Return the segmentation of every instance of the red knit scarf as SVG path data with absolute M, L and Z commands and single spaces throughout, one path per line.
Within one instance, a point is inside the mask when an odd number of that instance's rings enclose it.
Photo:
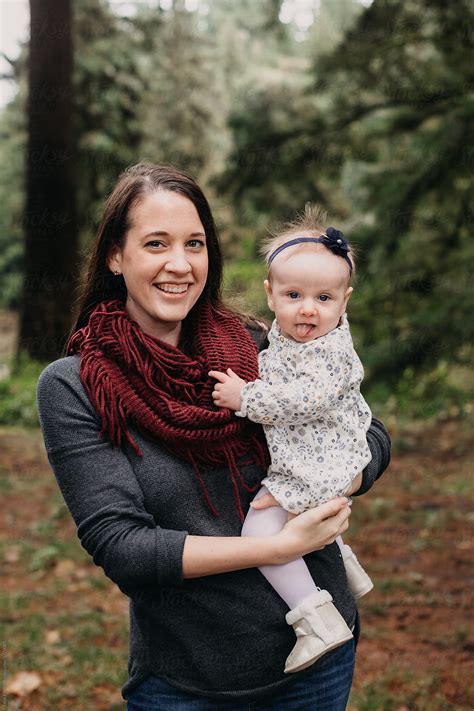
M 215 380 L 208 376 L 208 370 L 224 371 L 229 367 L 247 382 L 258 377 L 257 349 L 251 337 L 238 318 L 229 312 L 218 311 L 208 304 L 195 307 L 196 315 L 193 327 L 194 356 L 190 356 L 179 349 L 145 333 L 136 322 L 130 319 L 122 301 L 115 299 L 99 303 L 93 310 L 86 326 L 74 333 L 67 345 L 67 355 L 81 353 L 80 377 L 87 394 L 101 418 L 101 436 L 107 435 L 117 447 L 124 437 L 139 456 L 144 456 L 128 430 L 128 417 L 144 436 L 157 440 L 171 452 L 192 464 L 207 504 L 214 515 L 220 515 L 211 501 L 204 482 L 201 467 L 207 465 L 225 465 L 229 470 L 237 508 L 241 521 L 244 517 L 239 494 L 238 482 L 248 492 L 254 492 L 259 485 L 250 487 L 244 480 L 236 461 L 245 456 L 245 464 L 254 463 L 266 468 L 268 461 L 268 453 L 261 428 L 242 418 L 236 417 L 230 409 L 214 407 L 212 395 Z

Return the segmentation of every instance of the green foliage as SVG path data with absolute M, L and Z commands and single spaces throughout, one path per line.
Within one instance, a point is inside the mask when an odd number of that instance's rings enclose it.
M 474 252 L 469 234 L 472 217 L 469 207 L 473 192 L 471 161 L 473 98 L 464 90 L 472 81 L 472 69 L 464 57 L 471 39 L 465 28 L 474 18 L 471 4 L 462 2 L 450 7 L 431 2 L 402 4 L 393 1 L 374 4 L 334 56 L 323 59 L 319 67 L 332 94 L 333 114 L 337 116 L 331 128 L 338 128 L 350 148 L 341 165 L 349 211 L 361 215 L 352 233 L 364 256 L 364 280 L 360 293 L 360 324 L 367 337 L 367 358 L 373 377 L 396 383 L 408 366 L 418 371 L 433 368 L 440 358 L 462 362 L 462 344 L 472 339 L 472 320 L 469 316 L 474 305 L 470 277 L 474 263 Z M 393 32 L 381 34 L 381 23 L 389 23 Z M 374 294 L 378 303 L 374 312 Z
M 213 59 L 215 51 L 214 42 L 200 27 L 196 13 L 191 13 L 179 7 L 172 12 L 165 13 L 157 32 L 153 35 L 148 34 L 150 41 L 150 49 L 146 59 L 150 71 L 146 88 L 141 98 L 142 133 L 140 146 L 142 154 L 154 162 L 175 164 L 196 175 L 201 174 L 218 153 L 218 136 L 224 129 L 223 115 L 219 113 L 221 88 L 213 75 L 217 71 Z M 142 24 L 147 20 L 142 12 L 136 20 Z
M 474 388 L 472 384 L 472 370 L 452 369 L 446 361 L 440 360 L 433 369 L 420 372 L 411 366 L 406 368 L 397 382 L 392 385 L 389 380 L 377 380 L 372 378 L 364 394 L 374 410 L 385 417 L 395 416 L 399 417 L 421 419 L 459 417 L 470 411 L 474 397 Z
M 360 691 L 351 693 L 349 703 L 359 711 L 395 711 L 401 708 L 417 709 L 419 711 L 469 711 L 467 706 L 455 706 L 446 701 L 445 695 L 436 691 L 439 685 L 439 673 L 435 670 L 430 674 L 417 675 L 413 672 L 402 671 L 395 663 L 375 681 L 364 683 Z
M 229 264 L 225 271 L 224 294 L 226 301 L 239 310 L 257 316 L 263 317 L 269 319 L 271 316 L 266 307 L 266 302 L 265 293 L 263 287 L 263 281 L 265 277 L 261 266 L 255 259 L 253 262 L 245 261 L 234 261 Z
M 447 381 L 443 370 L 467 365 L 465 343 L 472 340 L 474 246 L 470 237 L 473 192 L 472 153 L 474 99 L 466 88 L 472 86 L 473 66 L 467 59 L 472 42 L 473 7 L 468 1 L 448 5 L 428 0 L 404 3 L 399 0 L 378 0 L 361 14 L 336 47 L 323 56 L 316 50 L 311 83 L 292 81 L 290 91 L 285 83 L 253 91 L 231 117 L 235 146 L 222 181 L 244 214 L 274 210 L 285 216 L 291 208 L 300 210 L 308 198 L 328 208 L 360 252 L 357 287 L 350 309 L 369 387 L 381 387 L 412 407 L 416 399 L 427 414 L 439 410 L 443 396 L 455 402 L 463 397 Z M 254 155 L 258 147 L 261 160 L 245 163 L 245 157 Z
M 25 115 L 22 111 L 20 95 L 13 102 L 0 113 L 0 135 L 2 143 L 2 159 L 0 163 L 0 279 L 1 283 L 0 294 L 0 306 L 8 306 L 12 308 L 18 308 L 22 277 L 23 261 L 23 235 L 22 231 L 23 193 L 23 163 L 17 159 L 24 153 L 26 141 Z
M 280 21 L 281 0 L 198 3 L 197 10 L 189 13 L 183 0 L 175 0 L 170 10 L 139 3 L 135 14 L 121 18 L 105 0 L 78 0 L 74 4 L 74 116 L 78 149 L 76 171 L 82 251 L 89 248 L 103 201 L 120 170 L 139 159 L 176 163 L 197 176 L 210 198 L 222 233 L 226 260 L 226 291 L 238 308 L 268 317 L 262 285 L 263 273 L 256 246 L 266 230 L 303 207 L 308 199 L 325 207 L 359 250 L 358 275 L 349 311 L 356 342 L 366 370 L 367 393 L 371 402 L 384 404 L 389 412 L 432 416 L 452 407 L 461 410 L 470 395 L 466 386 L 473 352 L 464 345 L 474 337 L 473 307 L 474 248 L 471 237 L 474 98 L 472 94 L 472 2 L 445 3 L 433 0 L 376 0 L 368 7 L 351 0 L 321 0 L 312 26 L 304 33 Z M 22 276 L 23 155 L 26 142 L 26 83 L 27 49 L 13 65 L 20 93 L 0 115 L 4 159 L 0 169 L 0 306 L 18 308 Z M 6 396 L 13 409 L 2 405 L 5 422 L 21 415 L 20 394 Z
M 23 355 L 17 364 L 13 365 L 11 369 L 7 366 L 2 366 L 9 374 L 0 380 L 0 425 L 18 425 L 28 427 L 35 427 L 39 424 L 36 406 L 36 385 L 40 374 L 46 365 L 35 361 L 29 360 Z
M 147 68 L 143 54 L 144 37 L 142 29 L 131 22 L 121 21 L 112 11 L 105 0 L 79 0 L 75 4 L 74 32 L 75 44 L 74 86 L 74 107 L 76 131 L 78 142 L 78 157 L 76 174 L 79 220 L 82 230 L 82 244 L 86 248 L 96 227 L 105 196 L 121 171 L 128 165 L 138 161 L 142 131 L 141 98 L 147 84 Z M 155 13 L 153 21 L 149 20 L 149 31 L 156 32 L 161 18 Z

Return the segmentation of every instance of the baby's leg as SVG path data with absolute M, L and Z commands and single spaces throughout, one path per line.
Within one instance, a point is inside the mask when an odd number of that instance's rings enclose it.
M 300 557 L 288 563 L 279 565 L 268 565 L 259 567 L 260 571 L 280 596 L 284 600 L 291 610 L 306 598 L 319 590 L 311 576 L 304 560 Z M 287 522 L 287 513 L 281 506 L 273 506 L 263 509 L 257 510 L 250 507 L 242 528 L 241 536 L 261 536 L 277 534 Z M 258 498 L 269 491 L 263 485 L 255 497 Z

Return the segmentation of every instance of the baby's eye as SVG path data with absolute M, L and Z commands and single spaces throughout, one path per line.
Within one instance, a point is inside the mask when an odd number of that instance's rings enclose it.
M 330 297 L 327 295 L 325 294 L 323 294 L 319 296 L 319 300 L 324 302 L 328 300 L 329 300 Z
M 297 299 L 299 297 L 299 293 L 295 291 L 293 291 L 288 293 L 288 297 L 291 299 Z

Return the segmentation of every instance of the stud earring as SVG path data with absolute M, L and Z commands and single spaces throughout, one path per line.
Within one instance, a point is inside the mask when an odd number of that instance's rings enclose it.
M 119 276 L 120 274 L 120 272 L 116 270 L 114 270 L 113 273 L 114 276 Z

